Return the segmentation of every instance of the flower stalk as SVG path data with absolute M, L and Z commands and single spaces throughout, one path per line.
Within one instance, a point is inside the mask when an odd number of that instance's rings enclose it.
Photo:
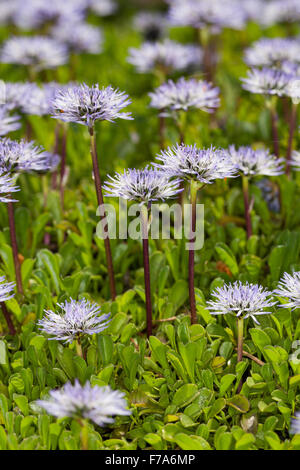
M 247 236 L 248 240 L 251 237 L 252 233 L 252 226 L 250 210 L 249 197 L 249 181 L 247 176 L 243 175 L 242 176 L 242 182 L 243 194 L 244 202 L 245 220 L 246 224 Z
M 8 310 L 7 309 L 6 304 L 3 302 L 1 302 L 1 306 L 3 315 L 6 321 L 7 325 L 10 335 L 14 335 L 16 334 L 16 330 L 13 324 L 11 316 Z
M 197 323 L 196 305 L 194 285 L 194 248 L 190 248 L 189 253 L 189 295 L 191 315 L 191 323 L 193 324 Z M 192 180 L 190 188 L 191 215 L 191 229 L 190 244 L 194 244 L 195 240 L 196 218 L 196 210 L 197 196 L 198 186 L 197 182 Z
M 19 294 L 23 295 L 23 289 L 21 273 L 21 267 L 19 258 L 18 253 L 18 247 L 17 243 L 15 223 L 14 214 L 14 207 L 12 202 L 8 202 L 7 204 L 10 235 L 12 248 L 13 256 L 15 271 L 16 278 L 17 290 Z
M 151 289 L 150 274 L 149 251 L 148 228 L 148 209 L 144 204 L 141 209 L 142 229 L 143 254 L 144 268 L 145 295 L 146 303 L 146 312 L 147 334 L 148 339 L 152 334 L 152 312 Z
M 286 175 L 289 176 L 291 171 L 290 162 L 292 154 L 293 146 L 294 133 L 295 133 L 297 121 L 297 112 L 298 104 L 294 103 L 292 103 L 291 113 L 290 117 L 289 128 L 289 132 L 288 145 L 286 157 Z
M 94 127 L 90 127 L 89 131 L 91 139 L 91 154 L 92 158 L 94 179 L 97 198 L 98 204 L 102 208 L 104 205 L 101 180 L 99 169 L 96 142 Z M 105 249 L 109 280 L 111 297 L 114 301 L 116 297 L 115 281 L 113 266 L 111 250 L 110 244 L 110 240 L 106 228 L 105 219 L 105 215 L 101 216 L 101 221 L 103 225 L 103 230 L 105 234 L 104 241 Z
M 244 321 L 242 317 L 237 318 L 237 362 L 241 362 L 243 358 L 243 345 L 244 325 Z M 237 392 L 240 393 L 240 392 L 242 388 L 242 378 L 238 386 Z

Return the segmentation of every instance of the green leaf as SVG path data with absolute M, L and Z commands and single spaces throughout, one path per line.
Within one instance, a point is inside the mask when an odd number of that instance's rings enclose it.
M 250 408 L 250 404 L 248 400 L 245 396 L 241 395 L 236 395 L 231 398 L 226 400 L 227 405 L 228 405 L 234 408 L 239 411 L 239 412 L 244 413 L 248 412 Z

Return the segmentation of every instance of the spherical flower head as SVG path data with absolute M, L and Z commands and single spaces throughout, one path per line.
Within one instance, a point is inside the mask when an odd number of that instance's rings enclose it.
M 167 39 L 161 42 L 144 42 L 140 48 L 130 48 L 129 53 L 128 62 L 135 66 L 138 72 L 143 73 L 153 72 L 156 67 L 160 67 L 168 72 L 184 70 L 192 66 L 201 62 L 202 58 L 202 52 L 200 48 L 191 44 L 185 45 Z
M 55 169 L 59 162 L 59 156 L 45 151 L 42 146 L 38 146 L 32 141 L 28 142 L 23 139 L 19 142 L 6 138 L 4 139 L 0 139 L 0 167 L 5 171 L 18 173 L 21 172 L 46 171 Z
M 130 113 L 121 112 L 122 109 L 129 105 L 131 101 L 126 93 L 114 89 L 110 86 L 101 88 L 97 84 L 90 87 L 85 84 L 81 85 L 59 90 L 52 104 L 53 110 L 53 117 L 66 122 L 75 122 L 92 128 L 97 120 L 106 120 L 112 122 L 117 118 L 126 119 L 132 119 Z
M 289 162 L 287 162 L 292 168 L 292 169 L 296 171 L 300 171 L 300 152 L 295 150 L 292 153 L 291 158 Z
M 254 43 L 250 48 L 246 49 L 245 54 L 245 62 L 250 67 L 275 67 L 280 68 L 284 61 L 288 61 L 294 63 L 299 63 L 300 59 L 300 44 L 299 40 L 288 38 L 262 38 Z
M 21 111 L 26 114 L 31 115 L 45 116 L 52 113 L 52 104 L 55 97 L 59 89 L 63 89 L 63 85 L 60 85 L 54 82 L 50 82 L 45 84 L 41 87 L 35 84 L 29 88 L 27 94 L 23 98 L 22 102 Z
M 282 96 L 286 95 L 287 91 L 291 78 L 291 76 L 287 74 L 280 70 L 267 68 L 260 69 L 254 68 L 248 72 L 247 78 L 242 78 L 243 85 L 242 85 L 244 89 L 256 94 L 273 95 Z
M 155 166 L 169 174 L 185 180 L 195 180 L 204 185 L 213 183 L 217 179 L 222 179 L 237 176 L 237 170 L 235 166 L 224 149 L 217 149 L 213 147 L 205 149 L 199 149 L 195 146 L 178 145 L 169 148 L 163 151 L 155 157 L 161 162 Z
M 224 28 L 241 29 L 245 26 L 246 18 L 246 12 L 242 7 L 240 2 L 236 0 L 184 0 L 186 1 L 177 0 L 170 2 L 169 17 L 171 24 L 177 26 L 191 26 L 197 28 L 209 28 L 212 34 L 217 34 Z
M 56 313 L 50 310 L 45 310 L 45 317 L 38 322 L 40 329 L 45 333 L 52 336 L 50 339 L 65 341 L 67 344 L 72 342 L 77 338 L 83 336 L 97 334 L 99 333 L 108 327 L 111 320 L 109 318 L 111 314 L 100 315 L 101 307 L 84 299 L 77 301 L 70 299 L 71 300 L 64 303 L 57 304 L 62 312 L 60 313 Z
M 15 131 L 21 127 L 21 125 L 19 121 L 20 117 L 17 115 L 11 115 L 9 114 L 9 110 L 5 105 L 1 105 L 3 106 L 0 106 L 0 137 L 4 136 L 11 132 Z
M 101 51 L 103 38 L 101 29 L 81 21 L 72 22 L 67 18 L 55 25 L 51 31 L 51 35 L 57 40 L 66 45 L 71 52 L 79 53 L 84 52 L 92 54 L 99 54 Z
M 0 103 L 4 105 L 6 109 L 10 111 L 14 110 L 21 109 L 22 105 L 28 94 L 37 86 L 33 83 L 27 82 L 5 82 L 0 89 Z
M 164 110 L 164 114 L 168 114 L 172 111 L 177 111 L 182 110 L 186 111 L 190 108 L 196 108 L 209 113 L 213 112 L 220 105 L 219 88 L 215 87 L 210 83 L 202 80 L 190 79 L 186 79 L 182 77 L 176 82 L 169 80 L 156 89 L 153 93 L 149 93 L 151 100 L 150 106 L 159 109 Z
M 89 5 L 94 14 L 95 14 L 99 16 L 109 16 L 115 13 L 116 12 L 118 7 L 116 2 L 112 0 L 89 0 Z
M 236 165 L 240 173 L 244 174 L 245 176 L 250 177 L 262 175 L 267 176 L 276 176 L 284 173 L 284 164 L 285 160 L 281 158 L 278 158 L 274 155 L 270 154 L 269 150 L 263 149 L 257 149 L 255 150 L 248 146 L 244 146 L 237 148 L 233 145 L 231 145 L 228 150 L 228 154 L 234 165 Z
M 16 36 L 8 39 L 2 47 L 0 58 L 3 63 L 24 65 L 33 67 L 37 71 L 47 69 L 55 68 L 66 63 L 68 60 L 68 52 L 66 46 L 52 38 L 44 36 Z
M 18 202 L 14 199 L 12 199 L 11 194 L 12 192 L 16 192 L 20 190 L 20 188 L 15 185 L 14 180 L 10 175 L 3 171 L 3 169 L 0 169 L 0 202 L 5 202 L 3 203 L 12 202 Z
M 291 275 L 285 272 L 279 282 L 277 288 L 274 292 L 277 296 L 286 298 L 289 302 L 285 302 L 279 306 L 285 308 L 290 308 L 293 310 L 300 307 L 300 272 L 295 272 Z
M 134 28 L 141 33 L 142 33 L 146 41 L 157 41 L 165 36 L 168 24 L 166 17 L 162 14 L 157 12 L 145 12 L 143 11 L 136 14 L 134 18 Z
M 208 309 L 212 315 L 227 314 L 229 313 L 234 315 L 239 318 L 246 318 L 251 317 L 255 323 L 259 324 L 259 323 L 255 316 L 266 314 L 272 314 L 271 308 L 276 305 L 277 302 L 272 300 L 272 292 L 271 292 L 256 284 L 252 284 L 247 282 L 244 285 L 241 281 L 237 281 L 232 284 L 226 284 L 222 287 L 216 288 L 212 293 L 213 300 L 207 302 Z
M 290 433 L 293 434 L 300 434 L 300 413 L 298 412 L 295 413 L 295 418 L 292 418 L 291 421 Z
M 11 282 L 5 282 L 5 276 L 0 276 L 0 302 L 5 302 L 9 300 L 15 296 L 15 293 L 13 292 L 15 287 L 15 283 Z
M 179 186 L 180 181 L 176 179 L 171 180 L 165 172 L 147 168 L 140 170 L 132 169 L 124 170 L 124 173 L 116 173 L 114 177 L 108 176 L 109 179 L 102 188 L 106 191 L 107 196 L 117 197 L 142 203 L 149 203 L 174 197 L 182 190 Z
M 47 413 L 58 418 L 69 417 L 76 419 L 86 419 L 91 421 L 99 426 L 103 426 L 114 422 L 113 416 L 117 415 L 126 416 L 130 415 L 131 411 L 126 408 L 127 404 L 123 393 L 113 390 L 108 386 L 100 387 L 96 385 L 93 388 L 88 381 L 83 387 L 76 379 L 75 384 L 67 383 L 61 390 L 52 390 L 48 399 L 37 401 L 37 405 L 45 409 Z

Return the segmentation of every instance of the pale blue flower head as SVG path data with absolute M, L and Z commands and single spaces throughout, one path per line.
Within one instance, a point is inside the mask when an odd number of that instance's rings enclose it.
M 182 77 L 176 82 L 170 80 L 154 90 L 155 91 L 149 94 L 151 101 L 150 106 L 162 110 L 164 114 L 168 115 L 172 111 L 182 110 L 186 111 L 190 108 L 196 108 L 209 113 L 214 111 L 220 105 L 219 88 L 215 87 L 210 83 L 203 80 L 190 79 L 186 79 Z
M 233 145 L 231 145 L 228 150 L 228 154 L 234 165 L 236 165 L 240 173 L 244 174 L 245 176 L 250 177 L 262 175 L 267 176 L 276 176 L 284 173 L 284 164 L 285 160 L 282 158 L 278 158 L 270 153 L 268 149 L 254 149 L 248 146 L 244 146 L 237 148 Z
M 93 388 L 89 382 L 82 387 L 77 379 L 74 385 L 67 383 L 62 389 L 50 391 L 50 395 L 48 399 L 36 401 L 37 405 L 45 409 L 47 413 L 58 418 L 70 417 L 76 419 L 85 419 L 90 420 L 99 426 L 104 426 L 114 422 L 113 416 L 117 415 L 126 416 L 130 415 L 131 411 L 127 409 L 127 403 L 122 392 L 116 390 L 112 390 L 109 386 L 100 387 L 96 384 Z
M 5 276 L 0 276 L 0 302 L 5 302 L 9 300 L 15 296 L 14 290 L 15 286 L 15 283 L 11 282 L 5 282 Z
M 100 28 L 81 21 L 72 21 L 68 18 L 65 18 L 54 25 L 50 32 L 51 36 L 67 46 L 70 51 L 76 53 L 82 53 L 99 54 L 102 49 L 103 38 L 102 31 Z
M 170 147 L 166 150 L 161 151 L 156 157 L 160 163 L 155 166 L 170 175 L 176 176 L 185 180 L 195 180 L 203 184 L 211 184 L 217 179 L 223 179 L 237 176 L 237 169 L 224 149 L 216 148 L 212 146 L 206 149 L 200 149 L 195 146 L 181 145 Z
M 22 107 L 24 101 L 28 95 L 36 86 L 36 84 L 29 82 L 3 82 L 3 86 L 0 89 L 0 100 L 1 105 L 5 105 L 5 108 L 10 111 L 15 110 L 20 110 Z
M 50 339 L 65 341 L 67 343 L 73 342 L 76 338 L 88 335 L 98 334 L 109 326 L 110 320 L 110 314 L 106 314 L 100 315 L 102 307 L 85 299 L 77 300 L 71 299 L 62 303 L 57 304 L 62 313 L 56 313 L 50 310 L 45 310 L 45 315 L 43 319 L 38 322 L 40 329 L 45 333 L 52 336 Z
M 270 95 L 285 96 L 292 77 L 281 70 L 269 68 L 257 69 L 259 68 L 254 68 L 248 71 L 248 75 L 246 78 L 242 78 L 243 85 L 242 85 L 244 89 L 256 94 Z
M 132 102 L 126 93 L 113 89 L 111 86 L 100 88 L 98 84 L 89 87 L 85 83 L 77 86 L 72 86 L 58 91 L 52 104 L 53 108 L 53 117 L 66 122 L 75 122 L 89 127 L 93 127 L 94 123 L 99 120 L 106 120 L 112 122 L 117 118 L 126 119 L 132 119 L 131 114 L 127 112 L 120 112 Z
M 15 131 L 21 127 L 21 123 L 19 121 L 20 117 L 17 115 L 11 115 L 9 114 L 9 110 L 5 105 L 1 105 L 3 106 L 0 106 L 0 135 L 1 137 L 6 135 L 11 132 Z
M 118 197 L 123 199 L 136 201 L 140 203 L 147 203 L 155 201 L 163 200 L 174 197 L 182 190 L 179 185 L 180 181 L 177 179 L 170 179 L 170 176 L 164 172 L 146 167 L 144 170 L 128 169 L 122 173 L 116 173 L 114 177 L 108 176 L 109 180 L 108 179 L 103 187 L 107 196 Z
M 288 301 L 281 304 L 280 307 L 286 308 L 290 308 L 293 310 L 300 307 L 300 272 L 295 272 L 291 275 L 285 272 L 279 282 L 277 287 L 274 292 L 277 296 L 286 298 Z
M 118 7 L 116 1 L 112 0 L 89 0 L 89 6 L 93 13 L 99 16 L 103 17 L 112 15 L 117 11 Z
M 293 38 L 261 38 L 250 46 L 245 52 L 245 62 L 250 67 L 270 67 L 281 68 L 283 62 L 288 61 L 294 63 L 300 63 L 300 41 Z
M 144 42 L 140 48 L 130 48 L 129 53 L 128 62 L 135 66 L 138 72 L 143 73 L 153 72 L 156 67 L 161 67 L 169 72 L 184 70 L 201 62 L 203 53 L 199 47 L 189 44 L 183 44 L 167 39 L 161 42 Z
M 239 318 L 246 318 L 251 317 L 255 323 L 259 324 L 259 323 L 255 316 L 266 314 L 272 314 L 272 307 L 276 305 L 277 302 L 273 300 L 271 292 L 259 285 L 246 282 L 244 285 L 241 281 L 237 281 L 232 284 L 226 284 L 222 287 L 216 288 L 212 293 L 213 300 L 207 302 L 207 307 L 212 315 L 227 314 L 232 314 Z
M 142 11 L 135 15 L 133 24 L 135 29 L 141 33 L 142 33 L 146 41 L 156 41 L 164 37 L 165 37 L 168 25 L 168 21 L 164 14 L 158 12 Z
M 295 412 L 295 418 L 292 418 L 291 421 L 290 433 L 293 434 L 300 434 L 300 412 Z
M 29 88 L 27 94 L 23 97 L 21 111 L 26 114 L 31 115 L 45 116 L 51 114 L 53 110 L 52 105 L 54 99 L 58 91 L 64 89 L 67 85 L 62 85 L 55 82 L 50 82 L 39 86 L 35 84 Z
M 14 36 L 5 41 L 2 47 L 0 57 L 1 62 L 5 63 L 23 65 L 32 67 L 37 71 L 45 69 L 52 69 L 64 64 L 68 61 L 68 51 L 65 45 L 50 37 L 44 36 Z
M 24 172 L 41 171 L 41 172 L 55 169 L 59 162 L 59 157 L 49 152 L 45 151 L 43 147 L 37 145 L 32 141 L 29 142 L 24 140 L 19 141 L 14 141 L 5 137 L 4 139 L 0 139 L 0 166 L 4 171 L 17 173 Z
M 12 199 L 11 193 L 19 191 L 20 189 L 19 187 L 15 185 L 15 180 L 7 173 L 2 170 L 4 169 L 0 169 L 0 202 L 5 202 L 3 203 L 12 202 L 18 202 L 14 199 Z M 1 279 L 0 277 L 0 281 L 1 283 Z

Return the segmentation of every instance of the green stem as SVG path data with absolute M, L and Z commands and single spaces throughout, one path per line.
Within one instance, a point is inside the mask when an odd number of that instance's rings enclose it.
M 274 148 L 274 152 L 277 158 L 279 158 L 280 152 L 279 144 L 278 123 L 278 117 L 276 108 L 277 102 L 277 98 L 278 97 L 274 96 L 267 100 L 267 107 L 269 108 L 271 117 L 271 125 L 273 142 Z
M 197 323 L 196 304 L 195 298 L 194 279 L 194 248 L 190 248 L 189 253 L 189 295 L 191 315 L 191 323 L 193 324 Z M 197 197 L 198 185 L 196 181 L 192 181 L 190 188 L 191 213 L 191 229 L 190 244 L 193 244 L 195 241 L 196 215 L 196 209 Z
M 78 421 L 81 427 L 80 439 L 81 441 L 81 450 L 88 450 L 88 424 L 86 420 L 82 419 Z
M 244 321 L 242 317 L 237 318 L 237 362 L 241 362 L 243 358 L 243 346 L 244 326 Z M 241 378 L 241 380 L 238 387 L 238 393 L 240 392 L 243 384 Z
M 102 187 L 99 169 L 97 152 L 95 135 L 93 127 L 88 129 L 91 137 L 91 153 L 93 165 L 93 169 L 94 179 L 98 205 L 103 207 L 104 203 L 102 191 Z M 116 296 L 115 282 L 113 266 L 110 242 L 107 231 L 105 221 L 105 215 L 101 216 L 101 221 L 103 224 L 103 230 L 105 233 L 104 243 L 105 249 L 108 272 L 109 279 L 110 289 L 112 300 L 115 300 Z
M 16 278 L 17 290 L 19 294 L 23 295 L 23 289 L 21 271 L 21 266 L 19 258 L 17 241 L 15 223 L 13 202 L 8 202 L 7 204 L 9 224 L 11 243 L 14 263 L 15 271 Z
M 291 168 L 290 167 L 290 162 L 292 153 L 293 145 L 293 140 L 297 122 L 297 108 L 298 104 L 292 103 L 291 116 L 290 115 L 289 132 L 288 145 L 286 159 L 286 173 L 289 177 Z
M 245 218 L 247 234 L 247 238 L 249 239 L 252 234 L 252 227 L 250 210 L 249 197 L 249 181 L 247 176 L 243 175 L 242 178 L 242 182 L 243 194 L 244 202 Z
M 76 351 L 78 356 L 82 358 L 83 358 L 83 354 L 81 342 L 80 338 L 78 338 L 80 337 L 76 338 L 75 342 L 76 346 Z
M 142 225 L 143 250 L 144 270 L 145 293 L 146 305 L 147 334 L 148 339 L 152 334 L 152 312 L 151 291 L 150 272 L 149 253 L 148 230 L 148 209 L 144 204 L 141 209 Z

